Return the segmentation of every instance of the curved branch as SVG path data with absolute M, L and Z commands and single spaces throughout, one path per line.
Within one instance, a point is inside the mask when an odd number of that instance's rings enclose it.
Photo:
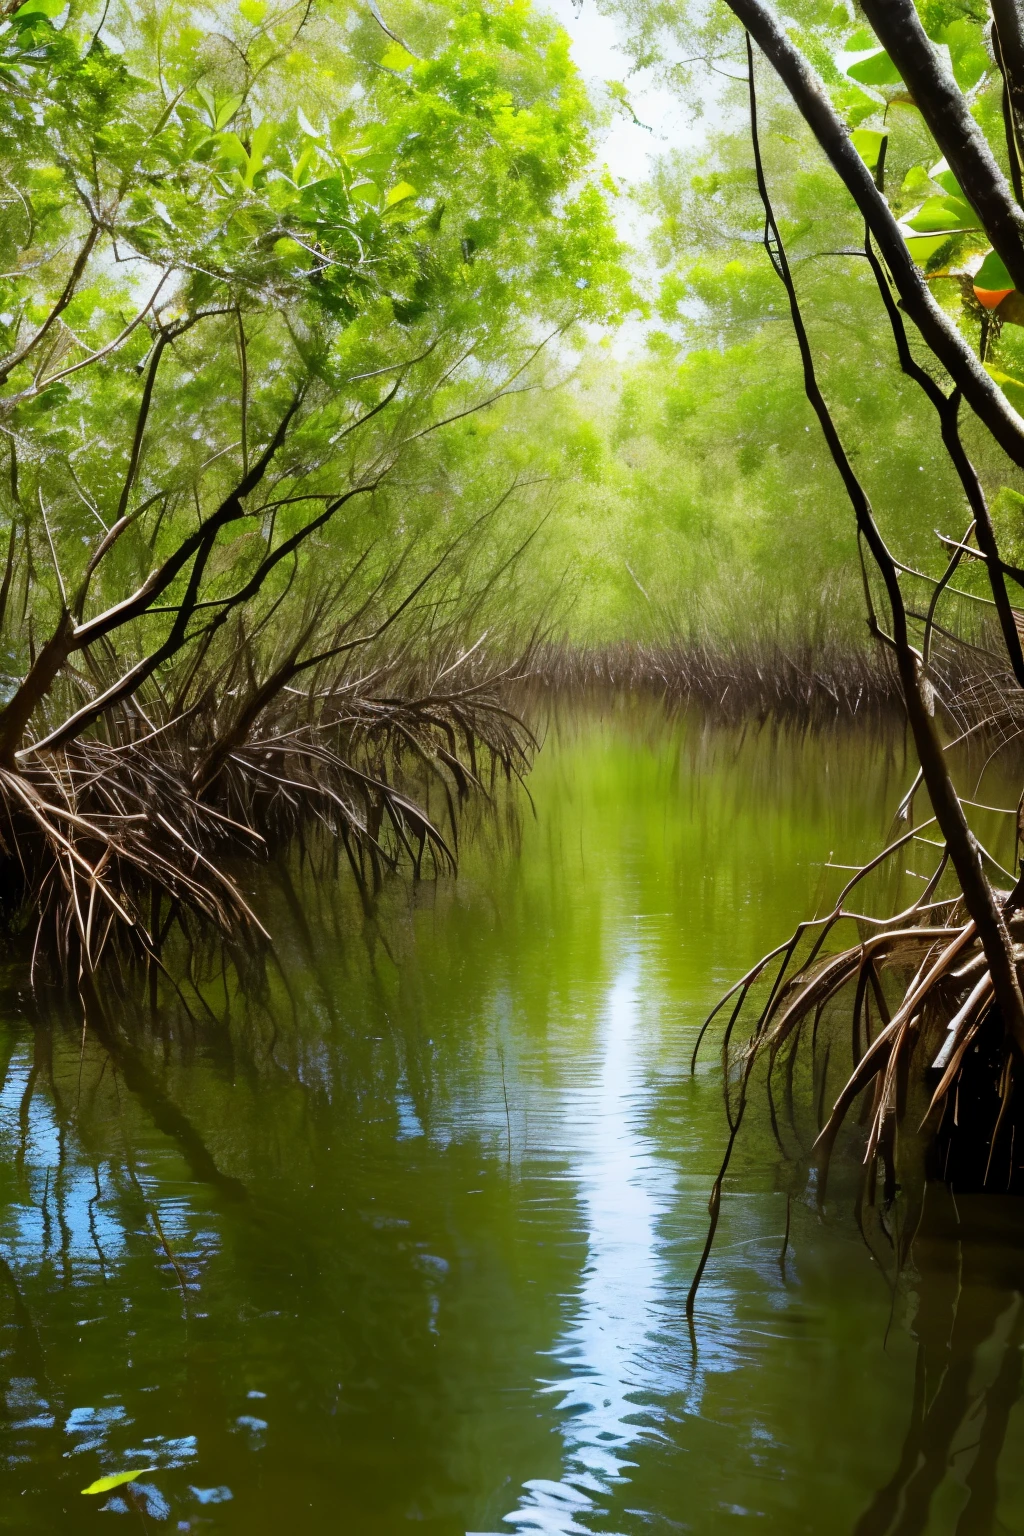
M 871 229 L 906 311 L 937 358 L 963 392 L 963 396 L 1016 465 L 1024 467 L 1024 422 L 1011 406 L 951 320 L 935 301 L 923 276 L 911 257 L 897 222 L 852 142 L 848 127 L 837 114 L 821 78 L 802 55 L 764 0 L 728 0 L 729 7 L 751 34 L 778 75 Z
M 953 785 L 922 690 L 923 672 L 908 635 L 907 616 L 896 563 L 884 542 L 866 494 L 850 462 L 817 381 L 813 358 L 789 265 L 774 216 L 761 159 L 758 131 L 753 55 L 748 34 L 748 56 L 751 127 L 758 188 L 765 211 L 765 245 L 775 269 L 786 290 L 803 365 L 805 393 L 816 414 L 831 455 L 851 502 L 859 531 L 870 550 L 887 591 L 892 618 L 894 649 L 908 716 L 932 807 L 951 856 L 969 912 L 976 924 L 989 965 L 1005 1027 L 1016 1048 L 1024 1055 L 1024 1005 L 1005 919 L 986 876 L 978 846 Z M 734 10 L 755 0 L 728 0 Z
M 4 384 L 15 369 L 24 361 L 46 336 L 61 314 L 70 304 L 100 233 L 100 225 L 94 222 L 78 256 L 62 292 L 48 315 L 34 335 L 28 342 L 0 364 L 0 385 Z

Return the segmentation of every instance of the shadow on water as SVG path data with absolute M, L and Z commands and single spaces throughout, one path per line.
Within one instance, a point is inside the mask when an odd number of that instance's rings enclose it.
M 735 1160 L 691 1345 L 683 1309 L 724 1139 L 718 1068 L 687 1071 L 697 1027 L 721 989 L 835 888 L 837 870 L 875 848 L 909 775 L 902 742 L 719 729 L 641 705 L 555 718 L 530 787 L 537 809 L 508 828 L 484 822 L 468 840 L 459 880 L 392 888 L 369 916 L 346 880 L 315 879 L 303 862 L 269 871 L 252 895 L 278 942 L 262 971 L 196 955 L 154 1010 L 107 993 L 83 1037 L 80 1018 L 42 1013 L 9 988 L 0 1023 L 0 1531 L 159 1529 L 237 1533 L 425 1533 L 730 1532 L 757 1519 L 768 1532 L 990 1532 L 1024 1526 L 1024 1430 L 1018 1406 L 1024 1277 L 1012 1215 L 982 1230 L 975 1200 L 949 1212 L 934 1202 L 895 1304 L 839 1190 L 825 1214 L 756 1116 Z M 141 1467 L 134 1494 L 80 1495 L 95 1477 Z M 889 885 L 874 892 L 881 910 L 900 897 Z M 779 1264 L 790 1204 L 790 1246 Z

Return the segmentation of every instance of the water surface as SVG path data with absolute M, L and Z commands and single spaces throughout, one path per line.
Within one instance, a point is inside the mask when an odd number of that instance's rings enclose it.
M 397 886 L 367 915 L 347 879 L 313 881 L 298 865 L 253 880 L 254 898 L 276 938 L 276 957 L 248 975 L 244 1000 L 218 959 L 191 998 L 192 1022 L 172 996 L 132 1018 L 136 1048 L 109 1055 L 96 1031 L 35 1011 L 11 983 L 0 1031 L 0 1529 L 19 1532 L 160 1529 L 233 1533 L 626 1533 L 1024 1531 L 1024 1430 L 1019 1411 L 1022 1262 L 1006 1234 L 994 1246 L 937 1238 L 894 1302 L 841 1193 L 824 1211 L 756 1125 L 741 1144 L 691 1338 L 683 1309 L 726 1136 L 714 1050 L 695 1079 L 688 1068 L 697 1026 L 725 986 L 836 890 L 846 865 L 876 851 L 909 775 L 902 742 L 714 728 L 637 704 L 556 718 L 529 786 L 536 812 L 482 823 L 466 843 L 460 879 Z M 134 1496 L 81 1497 L 94 1478 L 142 1466 Z M 899 867 L 904 899 L 930 855 L 919 849 Z M 779 1265 L 788 1191 L 794 1194 L 789 1252 Z

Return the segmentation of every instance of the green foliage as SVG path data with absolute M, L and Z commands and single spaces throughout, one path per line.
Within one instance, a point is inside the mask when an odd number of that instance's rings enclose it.
M 606 363 L 589 389 L 606 401 L 601 538 L 590 541 L 593 580 L 577 618 L 589 638 L 669 629 L 735 636 L 759 628 L 807 639 L 823 627 L 866 642 L 863 594 L 852 515 L 808 404 L 786 298 L 761 242 L 764 221 L 747 124 L 744 36 L 725 4 L 691 5 L 684 0 L 610 0 L 606 7 L 623 23 L 636 56 L 677 88 L 687 88 L 674 57 L 697 58 L 715 66 L 720 127 L 708 130 L 699 150 L 662 157 L 640 202 L 653 223 L 651 242 L 658 273 L 654 308 L 663 329 L 649 339 L 649 356 L 622 371 Z M 960 537 L 970 518 L 961 487 L 945 456 L 932 407 L 899 369 L 892 334 L 866 260 L 862 220 L 767 63 L 757 61 L 762 146 L 770 192 L 793 269 L 823 388 L 883 529 L 900 558 L 921 572 L 939 574 L 947 558 L 933 530 Z M 846 7 L 787 0 L 789 26 L 852 129 L 853 144 L 875 176 L 884 165 L 884 191 L 936 298 L 967 335 L 1012 403 L 1024 411 L 1024 339 L 1013 293 L 992 321 L 990 306 L 1013 285 L 876 37 Z M 920 5 L 928 34 L 942 46 L 998 161 L 1005 164 L 999 78 L 988 43 L 989 6 L 970 0 Z M 1019 547 L 1021 476 L 967 419 L 969 447 L 1000 513 L 1009 548 Z M 981 564 L 964 562 L 955 584 L 980 594 L 987 590 Z M 911 605 L 929 589 L 907 577 Z M 736 76 L 737 85 L 720 84 L 722 70 Z
M 974 288 L 990 291 L 1010 291 L 1013 287 L 1012 280 L 1002 260 L 995 251 L 990 251 L 974 275 Z
M 860 83 L 872 86 L 887 86 L 902 85 L 902 79 L 895 65 L 884 50 L 877 50 L 861 60 L 849 66 L 846 72 L 850 77 Z
M 199 26 L 194 7 L 173 0 L 143 9 L 25 0 L 0 31 L 0 426 L 9 463 L 0 482 L 0 561 L 10 547 L 13 572 L 2 593 L 8 697 L 67 602 L 79 622 L 124 600 L 196 537 L 274 443 L 272 465 L 193 568 L 188 565 L 130 629 L 129 655 L 152 651 L 183 593 L 215 607 L 271 566 L 254 597 L 250 625 L 285 598 L 299 612 L 372 546 L 351 596 L 404 556 L 420 567 L 472 526 L 518 474 L 514 463 L 484 464 L 465 427 L 441 450 L 430 437 L 437 425 L 541 379 L 537 342 L 574 335 L 580 322 L 612 322 L 635 302 L 609 209 L 609 188 L 592 171 L 594 116 L 562 30 L 523 0 L 450 0 L 389 6 L 387 31 L 370 8 L 352 3 L 277 4 L 247 0 Z M 496 562 L 543 511 L 528 485 L 488 533 Z M 312 516 L 354 485 L 368 490 L 337 519 Z

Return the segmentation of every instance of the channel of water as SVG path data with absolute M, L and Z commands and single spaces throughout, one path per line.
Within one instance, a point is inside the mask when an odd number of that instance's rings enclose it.
M 691 1078 L 688 1060 L 700 1021 L 726 985 L 836 890 L 841 870 L 877 850 L 910 773 L 902 736 L 730 728 L 637 702 L 555 712 L 525 798 L 468 832 L 458 879 L 394 886 L 368 916 L 346 878 L 313 881 L 296 866 L 253 877 L 253 896 L 275 937 L 275 955 L 239 985 L 213 961 L 192 1016 L 169 1002 L 154 1019 L 140 1003 L 130 1056 L 115 1062 L 78 1019 L 40 1012 L 11 967 L 0 1024 L 0 1531 L 160 1529 L 233 1533 L 603 1533 L 858 1532 L 1024 1531 L 1024 1422 L 1018 1405 L 1024 1263 L 1013 1223 L 985 1240 L 939 1233 L 894 1295 L 859 1234 L 843 1178 L 825 1210 L 756 1119 L 738 1152 L 692 1337 L 683 1311 L 726 1134 L 715 1049 Z M 130 1491 L 82 1496 L 96 1477 L 145 1467 Z M 905 896 L 928 864 L 922 847 L 898 871 Z M 779 1264 L 788 1193 L 793 1196 L 791 1246 Z

